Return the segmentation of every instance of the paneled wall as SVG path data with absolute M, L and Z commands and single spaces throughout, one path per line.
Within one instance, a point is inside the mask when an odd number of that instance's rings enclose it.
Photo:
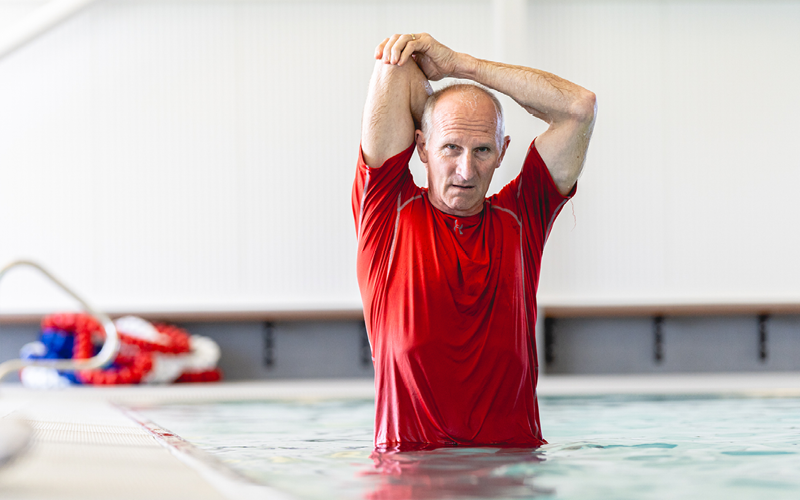
M 531 61 L 583 84 L 599 95 L 599 113 L 586 170 L 572 207 L 567 206 L 551 237 L 542 278 L 542 302 L 564 304 L 617 304 L 719 302 L 800 302 L 800 230 L 800 200 L 794 192 L 800 183 L 800 163 L 793 145 L 800 128 L 796 119 L 800 111 L 800 58 L 795 56 L 800 45 L 800 3 L 740 1 L 578 2 L 536 2 L 530 7 Z
M 361 113 L 376 43 L 393 32 L 428 31 L 450 46 L 477 56 L 542 67 L 597 92 L 600 110 L 586 169 L 574 203 L 567 205 L 549 240 L 541 288 L 542 303 L 575 304 L 742 300 L 800 300 L 800 239 L 795 228 L 800 202 L 791 191 L 800 179 L 800 167 L 792 149 L 799 106 L 800 4 L 792 2 L 590 1 L 351 1 L 105 0 L 0 61 L 0 263 L 22 256 L 41 261 L 103 308 L 114 310 L 241 310 L 359 308 L 350 191 L 358 145 Z M 0 286 L 0 312 L 47 311 L 62 301 L 31 275 L 20 270 Z M 545 127 L 505 98 L 512 148 L 491 189 L 495 191 L 515 175 L 529 141 Z M 0 29 L 11 25 L 41 3 L 0 0 Z M 415 162 L 414 175 L 423 184 L 424 170 Z
M 361 307 L 355 279 L 355 235 L 350 198 L 359 140 L 360 118 L 377 43 L 393 31 L 428 30 L 464 49 L 478 53 L 491 44 L 491 32 L 474 36 L 492 13 L 487 2 L 387 2 L 155 1 L 111 0 L 99 3 L 0 62 L 0 236 L 0 262 L 20 255 L 40 260 L 99 304 L 112 310 L 344 308 Z M 4 311 L 45 310 L 56 298 L 22 270 L 3 285 L 0 302 Z M 18 2 L 0 6 L 23 15 Z

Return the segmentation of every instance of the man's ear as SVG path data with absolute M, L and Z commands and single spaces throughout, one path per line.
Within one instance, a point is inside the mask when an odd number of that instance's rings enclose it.
M 498 160 L 497 165 L 495 168 L 499 168 L 510 143 L 510 136 L 505 136 L 503 142 L 503 143 Z
M 421 162 L 427 165 L 427 155 L 426 144 L 424 135 L 421 130 L 417 129 L 415 132 L 415 138 L 417 151 Z

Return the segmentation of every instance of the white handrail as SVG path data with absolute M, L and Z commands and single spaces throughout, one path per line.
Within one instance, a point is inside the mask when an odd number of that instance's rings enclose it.
M 0 59 L 11 53 L 25 44 L 63 22 L 98 0 L 51 0 L 17 23 L 0 33 Z
M 53 275 L 37 263 L 25 260 L 17 260 L 0 269 L 0 283 L 8 271 L 15 267 L 24 266 L 35 268 L 65 292 L 81 304 L 84 310 L 100 321 L 106 335 L 105 343 L 97 355 L 91 358 L 78 360 L 70 359 L 45 360 L 39 359 L 13 359 L 0 364 L 0 380 L 9 373 L 30 366 L 46 367 L 55 369 L 73 371 L 100 368 L 109 364 L 115 359 L 120 347 L 120 342 L 118 334 L 113 322 L 106 314 L 95 309 Z

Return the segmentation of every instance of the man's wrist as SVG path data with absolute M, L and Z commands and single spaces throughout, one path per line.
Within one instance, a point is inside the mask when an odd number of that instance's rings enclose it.
M 455 69 L 452 75 L 448 75 L 454 78 L 465 79 L 476 81 L 480 73 L 479 68 L 481 61 L 478 59 L 466 53 L 456 53 L 456 60 Z

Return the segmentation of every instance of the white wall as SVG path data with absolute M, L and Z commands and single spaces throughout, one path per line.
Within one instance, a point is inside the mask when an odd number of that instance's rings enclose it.
M 800 184 L 800 165 L 795 146 L 800 128 L 800 57 L 800 3 L 743 1 L 577 2 L 536 2 L 530 14 L 532 62 L 582 83 L 599 95 L 599 115 L 587 166 L 573 207 L 567 206 L 552 235 L 543 274 L 542 299 L 545 303 L 580 304 L 800 301 L 800 230 L 800 200 L 794 192 Z
M 22 255 L 40 260 L 98 304 L 109 309 L 280 309 L 290 307 L 361 307 L 355 280 L 355 235 L 349 198 L 358 150 L 361 111 L 371 70 L 374 46 L 389 32 L 429 30 L 465 49 L 481 54 L 481 46 L 491 46 L 491 33 L 474 37 L 492 11 L 487 2 L 352 3 L 318 2 L 142 1 L 108 0 L 93 7 L 0 62 L 0 235 L 0 262 Z M 0 304 L 6 312 L 46 308 L 49 302 L 22 274 L 2 286 Z M 5 2 L 0 7 L 20 11 L 19 4 Z M 430 16 L 421 22 L 417 13 L 424 9 Z
M 800 5 L 791 2 L 585 1 L 494 0 L 419 2 L 105 0 L 0 61 L 0 263 L 22 255 L 40 260 L 103 308 L 119 310 L 354 308 L 360 305 L 355 279 L 355 240 L 349 196 L 357 151 L 361 114 L 375 43 L 392 32 L 428 31 L 454 48 L 480 56 L 540 67 L 580 83 L 599 95 L 600 112 L 585 174 L 573 205 L 568 205 L 549 241 L 541 290 L 545 304 L 699 300 L 800 300 L 797 232 L 794 227 L 800 207 L 790 188 L 798 183 L 798 161 L 790 155 L 800 100 L 797 96 Z M 0 312 L 40 311 L 55 306 L 57 300 L 22 272 L 0 285 Z M 496 190 L 515 175 L 527 144 L 544 127 L 505 99 L 513 148 L 492 189 Z M 26 14 L 40 2 L 2 0 L 0 4 L 0 30 Z

